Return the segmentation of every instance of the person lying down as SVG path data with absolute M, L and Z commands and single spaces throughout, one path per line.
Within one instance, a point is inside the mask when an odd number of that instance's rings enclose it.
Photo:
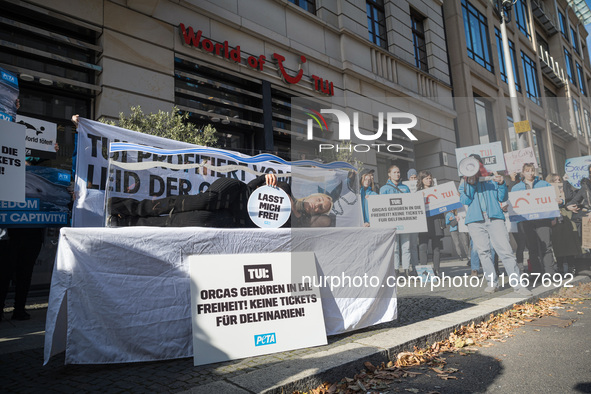
M 109 199 L 110 213 L 108 225 L 112 227 L 137 226 L 182 227 L 196 226 L 203 227 L 235 228 L 256 227 L 248 215 L 248 199 L 255 189 L 264 184 L 280 188 L 287 193 L 290 198 L 292 207 L 291 218 L 281 227 L 325 227 L 334 226 L 333 219 L 329 215 L 333 202 L 331 197 L 322 193 L 313 194 L 301 199 L 292 198 L 290 185 L 284 182 L 277 182 L 277 176 L 271 173 L 259 176 L 247 184 L 233 178 L 220 178 L 213 182 L 207 190 L 196 195 L 188 195 L 174 196 L 158 199 L 145 199 L 140 201 L 130 198 L 113 197 Z

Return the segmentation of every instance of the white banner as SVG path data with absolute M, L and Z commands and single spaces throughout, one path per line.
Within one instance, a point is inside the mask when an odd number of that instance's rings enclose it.
M 558 205 L 556 201 L 556 196 L 554 186 L 538 188 L 513 192 L 509 192 L 509 204 L 508 209 L 509 217 L 512 222 L 518 222 L 526 220 L 533 220 L 559 217 L 560 213 Z
M 123 141 L 165 149 L 176 149 L 199 148 L 207 149 L 207 155 L 193 154 L 156 157 L 147 151 L 139 153 L 145 161 L 161 160 L 172 164 L 193 163 L 200 163 L 207 160 L 210 165 L 221 166 L 243 164 L 236 160 L 229 160 L 224 153 L 231 153 L 237 157 L 246 159 L 250 157 L 239 153 L 204 147 L 137 132 L 81 118 L 79 120 L 76 165 L 76 183 L 75 190 L 76 198 L 73 210 L 73 227 L 100 227 L 104 225 L 105 191 L 108 179 L 107 173 L 109 154 L 109 141 Z M 150 173 L 146 170 L 143 174 L 149 178 L 143 179 L 135 172 L 117 170 L 114 174 L 115 188 L 112 195 L 129 197 L 139 200 L 170 195 L 178 195 L 184 186 L 183 179 L 187 178 L 183 171 L 176 171 L 177 177 L 166 176 L 162 179 L 149 179 Z M 208 171 L 206 175 L 192 169 L 192 175 L 195 179 L 192 183 L 192 195 L 205 190 L 214 180 L 228 175 L 247 183 L 257 176 L 245 171 L 236 171 L 227 174 Z M 268 172 L 271 168 L 280 173 L 286 172 L 286 166 L 268 162 L 245 165 L 257 172 Z M 115 152 L 113 159 L 124 162 L 132 159 L 127 152 Z M 139 189 L 142 184 L 152 186 Z M 138 161 L 136 156 L 133 160 Z
M 397 233 L 418 233 L 427 231 L 427 225 L 424 200 L 419 192 L 415 193 L 406 193 L 375 195 L 367 197 L 370 223 L 370 227 L 381 228 L 395 228 Z
M 241 254 L 238 260 L 235 255 L 193 255 L 188 257 L 191 279 L 191 310 L 193 333 L 194 366 L 308 347 L 323 345 L 327 343 L 320 293 L 312 284 L 316 275 L 316 265 L 313 251 L 291 253 Z M 311 278 L 307 282 L 304 277 Z
M 422 190 L 425 202 L 426 213 L 427 217 L 432 216 L 462 207 L 459 194 L 454 182 L 447 182 L 447 183 Z
M 523 149 L 505 153 L 504 156 L 506 166 L 506 170 L 508 174 L 514 173 L 518 173 L 522 172 L 523 165 L 527 163 L 533 163 L 535 168 L 538 168 L 538 163 L 534 151 L 532 147 L 528 147 Z
M 57 141 L 57 124 L 33 118 L 17 115 L 16 118 L 16 123 L 24 125 L 26 128 L 26 155 L 29 156 L 51 159 L 56 159 L 56 154 L 55 145 Z
M 570 158 L 565 161 L 565 172 L 568 177 L 568 180 L 570 184 L 577 188 L 581 188 L 581 179 L 586 177 L 589 178 L 589 168 L 591 165 L 591 156 L 584 156 L 578 157 Z
M 486 169 L 490 172 L 505 170 L 505 163 L 503 150 L 501 141 L 490 143 L 458 148 L 455 149 L 455 151 L 458 165 L 464 158 L 468 157 L 472 154 L 476 154 L 480 156 Z M 459 171 L 458 169 L 458 175 L 461 175 Z
M 25 203 L 25 126 L 20 125 L 10 122 L 4 120 L 0 120 L 0 185 L 0 201 L 7 201 L 21 203 Z

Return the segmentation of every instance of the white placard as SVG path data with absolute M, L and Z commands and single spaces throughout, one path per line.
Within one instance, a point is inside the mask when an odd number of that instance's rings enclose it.
M 287 193 L 281 189 L 268 186 L 264 186 L 256 189 L 251 195 L 248 202 L 248 211 L 251 219 L 259 228 L 279 228 L 288 220 L 291 212 L 291 201 Z
M 459 194 L 454 182 L 446 182 L 448 183 L 421 190 L 425 200 L 426 213 L 428 217 L 432 216 L 459 208 L 462 206 Z
M 25 203 L 25 126 L 2 120 L 0 120 L 0 185 L 0 201 L 7 201 L 21 203 Z
M 304 280 L 304 275 L 313 279 L 316 275 L 315 257 L 313 251 L 312 252 L 280 253 L 225 255 L 194 255 L 188 257 L 191 279 L 191 309 L 193 333 L 194 365 L 199 365 L 327 344 L 326 334 L 319 289 Z
M 569 158 L 565 162 L 565 173 L 568 177 L 568 180 L 570 184 L 577 188 L 581 188 L 581 180 L 586 177 L 589 177 L 589 170 L 588 170 L 591 165 L 591 156 L 584 156 L 580 157 Z
M 424 200 L 420 191 L 416 193 L 404 193 L 377 195 L 372 195 L 367 198 L 370 224 L 371 227 L 380 228 L 395 228 L 397 233 L 418 233 L 427 231 L 427 225 Z
M 469 233 L 468 228 L 465 222 L 467 212 L 464 205 L 463 207 L 463 205 L 457 209 L 457 213 L 456 215 L 458 218 L 458 231 L 460 232 Z
M 506 170 L 508 174 L 522 172 L 523 165 L 527 163 L 533 163 L 535 168 L 538 168 L 538 163 L 534 151 L 532 147 L 528 147 L 523 149 L 505 153 L 504 156 L 506 166 Z
M 406 181 L 402 181 L 402 184 L 407 185 L 405 186 L 409 187 L 411 193 L 412 193 L 416 192 L 417 186 L 417 180 L 412 180 L 414 181 L 408 180 Z
M 555 187 L 549 186 L 540 188 L 519 191 L 513 192 L 509 192 L 509 204 L 508 209 L 509 217 L 512 222 L 518 222 L 526 220 L 533 220 L 560 217 L 560 213 L 558 205 L 556 201 Z
M 26 128 L 26 142 L 27 156 L 31 156 L 52 159 L 56 157 L 55 143 L 57 142 L 57 124 L 37 119 L 19 115 L 16 115 L 16 123 L 24 125 Z
M 480 156 L 486 169 L 490 172 L 505 170 L 505 163 L 503 150 L 501 141 L 490 143 L 477 145 L 466 147 L 456 148 L 455 150 L 457 163 L 460 163 L 462 159 L 468 157 L 472 154 L 476 154 Z M 458 175 L 461 175 L 459 171 L 458 169 Z

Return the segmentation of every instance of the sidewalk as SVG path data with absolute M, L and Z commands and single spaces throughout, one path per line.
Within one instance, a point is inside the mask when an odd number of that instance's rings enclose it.
M 398 320 L 349 333 L 328 337 L 329 345 L 195 367 L 191 358 L 144 363 L 97 365 L 64 365 L 64 354 L 53 357 L 47 366 L 43 367 L 43 341 L 47 299 L 32 299 L 28 309 L 33 318 L 28 321 L 0 321 L 0 379 L 2 390 L 6 392 L 157 392 L 232 393 L 287 392 L 314 387 L 326 380 L 335 380 L 358 371 L 364 361 L 372 361 L 374 365 L 395 356 L 398 352 L 441 339 L 459 325 L 488 318 L 490 314 L 510 308 L 514 303 L 529 301 L 550 294 L 557 289 L 538 286 L 534 291 L 534 298 L 518 297 L 508 285 L 502 291 L 492 294 L 483 293 L 484 286 L 479 288 L 459 288 L 447 286 L 432 290 L 428 288 L 398 288 Z M 449 276 L 469 275 L 471 269 L 458 260 L 442 261 L 442 272 Z M 581 275 L 572 282 L 589 281 L 589 276 Z M 5 318 L 9 319 L 12 313 L 5 313 Z

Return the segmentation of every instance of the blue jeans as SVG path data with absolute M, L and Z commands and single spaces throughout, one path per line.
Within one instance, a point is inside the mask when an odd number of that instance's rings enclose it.
M 479 256 L 477 251 L 473 244 L 473 240 L 471 238 L 470 243 L 470 251 L 471 249 L 470 256 L 471 270 L 473 270 L 477 271 L 480 269 L 481 265 Z M 494 265 L 494 261 L 496 254 L 496 253 L 494 249 L 491 244 L 490 248 L 491 254 L 491 258 Z
M 410 249 L 410 238 L 411 234 L 398 234 L 396 236 L 394 252 L 394 266 L 397 271 L 400 267 L 400 260 L 402 260 L 402 269 L 409 269 L 411 256 Z M 400 249 L 402 249 L 401 257 L 399 254 Z
M 520 271 L 517 265 L 516 259 L 510 244 L 509 237 L 504 220 L 498 219 L 491 219 L 484 213 L 484 221 L 469 223 L 467 226 L 474 245 L 478 253 L 485 277 L 489 282 L 489 286 L 498 287 L 498 278 L 495 271 L 492 258 L 491 247 L 497 252 L 508 276 L 514 279 L 510 281 L 514 283 L 519 280 Z M 515 289 L 522 288 L 518 283 Z

